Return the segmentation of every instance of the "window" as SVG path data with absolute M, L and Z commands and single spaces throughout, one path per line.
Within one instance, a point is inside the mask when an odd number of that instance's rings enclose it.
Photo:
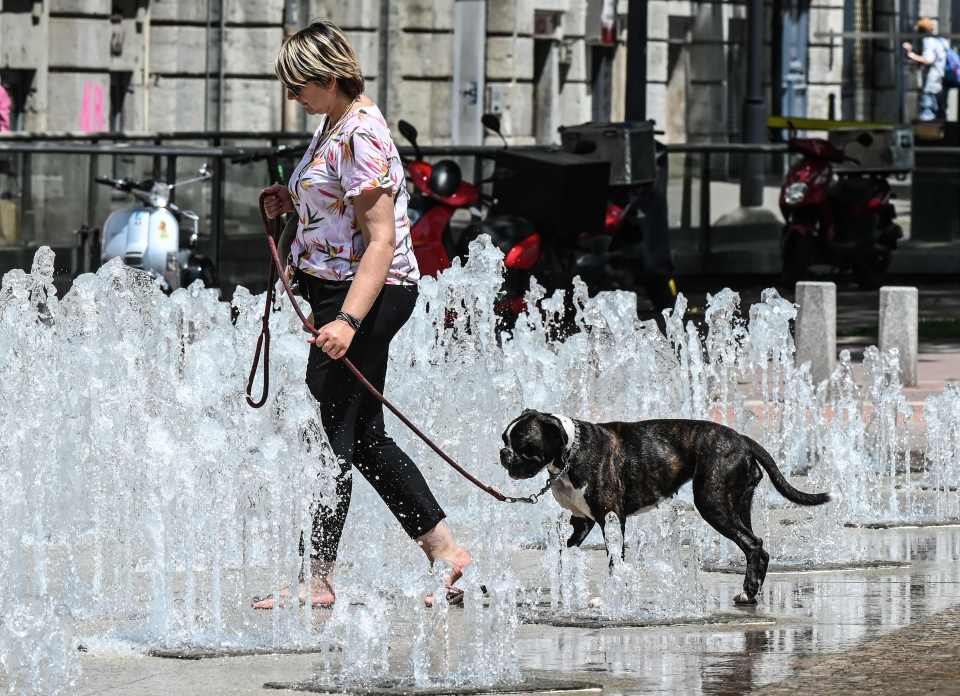
M 122 132 L 124 129 L 124 117 L 123 119 L 125 97 L 130 91 L 130 85 L 132 78 L 132 72 L 110 72 L 110 115 L 109 128 L 110 132 Z
M 26 129 L 25 117 L 27 101 L 33 89 L 33 83 L 35 72 L 31 70 L 5 70 L 0 72 L 0 80 L 9 98 L 8 114 L 0 115 L 0 121 L 7 123 L 6 127 L 12 131 L 20 131 Z

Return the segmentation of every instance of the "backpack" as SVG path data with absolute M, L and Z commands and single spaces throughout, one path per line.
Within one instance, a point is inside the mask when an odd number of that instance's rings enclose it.
M 945 40 L 944 41 L 946 53 L 946 58 L 944 70 L 943 87 L 950 88 L 960 87 L 960 53 Z

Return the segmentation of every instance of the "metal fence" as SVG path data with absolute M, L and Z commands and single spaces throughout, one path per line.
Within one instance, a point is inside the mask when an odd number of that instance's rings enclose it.
M 87 142 L 79 142 L 76 134 L 29 135 L 4 133 L 0 138 L 0 272 L 13 267 L 28 268 L 37 246 L 50 245 L 58 253 L 57 271 L 64 282 L 93 265 L 78 249 L 78 231 L 85 227 L 100 227 L 111 210 L 128 204 L 127 197 L 95 183 L 95 177 L 105 175 L 141 180 L 148 178 L 170 182 L 187 178 L 204 162 L 213 174 L 209 181 L 184 190 L 172 189 L 171 198 L 182 208 L 192 209 L 201 216 L 201 250 L 213 259 L 227 294 L 240 282 L 254 289 L 263 281 L 258 196 L 262 186 L 285 179 L 294 164 L 300 159 L 312 133 L 181 132 L 146 135 L 128 134 L 102 134 L 83 136 Z M 499 147 L 423 146 L 420 152 L 429 159 L 456 158 L 476 182 L 483 177 L 484 162 L 493 158 Z M 400 147 L 402 156 L 413 156 L 414 148 Z
M 0 164 L 7 180 L 0 173 L 0 270 L 29 266 L 35 247 L 46 243 L 58 250 L 59 272 L 68 278 L 86 269 L 76 250 L 75 231 L 83 225 L 99 227 L 111 209 L 126 204 L 93 182 L 98 174 L 174 181 L 187 175 L 201 163 L 207 163 L 213 175 L 209 182 L 183 191 L 173 190 L 179 206 L 197 210 L 203 222 L 202 250 L 215 260 L 226 294 L 238 283 L 257 289 L 263 261 L 257 200 L 260 187 L 285 177 L 311 138 L 311 133 L 179 132 L 148 134 L 45 135 L 3 134 L 0 138 Z M 683 266 L 687 272 L 710 272 L 718 239 L 713 224 L 719 212 L 736 206 L 737 178 L 744 156 L 763 157 L 770 187 L 777 187 L 788 160 L 785 144 L 667 144 L 670 174 L 668 192 L 672 245 L 689 259 Z M 455 158 L 474 181 L 482 181 L 501 146 L 424 146 L 420 150 L 427 159 Z M 960 191 L 953 164 L 960 147 L 923 147 L 927 164 L 921 176 L 942 178 L 953 186 L 954 204 Z M 903 182 L 901 194 L 910 197 L 910 181 Z M 401 155 L 412 156 L 413 148 L 400 147 Z M 764 243 L 777 245 L 776 234 Z M 960 240 L 959 230 L 946 235 Z M 960 210 L 949 213 L 960 221 Z

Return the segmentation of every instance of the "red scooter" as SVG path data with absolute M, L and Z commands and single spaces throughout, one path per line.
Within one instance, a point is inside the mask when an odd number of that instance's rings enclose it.
M 522 298 L 528 288 L 531 273 L 541 258 L 540 237 L 527 220 L 509 215 L 484 215 L 483 209 L 490 200 L 476 185 L 463 181 L 459 165 L 451 160 L 442 160 L 432 165 L 424 160 L 417 142 L 417 130 L 409 122 L 401 120 L 398 125 L 400 132 L 415 149 L 415 159 L 405 163 L 408 176 L 415 190 L 408 204 L 408 215 L 411 226 L 411 237 L 420 270 L 423 275 L 435 276 L 450 266 L 453 257 L 465 260 L 469 241 L 484 233 L 489 234 L 494 245 L 503 251 L 506 270 L 504 286 L 495 308 L 498 314 L 512 318 L 526 309 Z M 455 239 L 451 229 L 451 220 L 456 210 L 470 208 L 474 221 L 462 238 Z
M 787 287 L 807 277 L 812 265 L 827 265 L 842 271 L 851 270 L 860 286 L 875 288 L 881 285 L 902 231 L 895 221 L 895 209 L 891 202 L 892 194 L 886 173 L 836 172 L 834 165 L 845 162 L 860 163 L 824 138 L 798 138 L 794 136 L 788 140 L 788 151 L 802 156 L 788 170 L 780 193 L 780 208 L 785 220 L 782 243 L 782 280 Z M 874 138 L 864 132 L 855 142 L 869 148 Z

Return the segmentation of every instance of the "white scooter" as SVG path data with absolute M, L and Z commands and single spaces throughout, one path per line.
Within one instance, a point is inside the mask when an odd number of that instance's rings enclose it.
M 170 201 L 170 192 L 174 187 L 209 179 L 212 175 L 204 163 L 197 177 L 170 185 L 149 180 L 139 182 L 98 176 L 95 181 L 131 195 L 137 200 L 132 206 L 112 212 L 104 223 L 101 238 L 101 264 L 119 256 L 126 265 L 146 271 L 160 280 L 166 292 L 188 286 L 197 279 L 202 280 L 206 287 L 216 287 L 216 272 L 211 260 L 195 251 L 199 235 L 199 216 L 194 212 L 180 208 Z M 181 244 L 180 220 L 187 220 L 192 227 L 188 238 Z

